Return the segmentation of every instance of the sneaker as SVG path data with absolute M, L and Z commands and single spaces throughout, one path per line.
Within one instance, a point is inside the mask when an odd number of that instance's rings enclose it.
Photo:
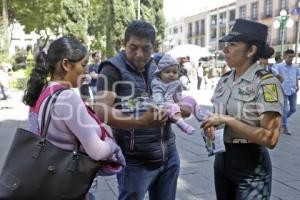
M 287 128 L 282 128 L 282 134 L 288 135 L 292 135 L 288 130 Z

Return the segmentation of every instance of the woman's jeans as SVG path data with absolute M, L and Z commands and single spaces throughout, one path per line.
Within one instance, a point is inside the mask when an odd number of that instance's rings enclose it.
M 175 151 L 164 164 L 160 167 L 156 169 L 149 169 L 145 166 L 127 166 L 117 175 L 119 191 L 119 200 L 143 200 L 147 191 L 149 191 L 149 200 L 175 200 L 178 175 L 179 175 L 180 161 L 179 156 L 177 151 Z
M 284 106 L 282 120 L 282 128 L 287 128 L 287 120 L 292 114 L 296 112 L 297 96 L 297 92 L 291 95 L 284 95 Z

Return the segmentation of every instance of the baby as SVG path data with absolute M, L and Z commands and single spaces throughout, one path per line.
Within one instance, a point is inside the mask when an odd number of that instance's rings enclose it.
M 152 99 L 156 105 L 165 107 L 167 111 L 169 118 L 184 132 L 188 134 L 194 134 L 196 131 L 194 127 L 184 121 L 182 117 L 179 105 L 184 105 L 189 107 L 192 111 L 197 120 L 202 121 L 203 117 L 200 112 L 199 106 L 198 106 L 196 101 L 193 97 L 189 96 L 182 96 L 182 86 L 180 81 L 178 80 L 179 76 L 179 64 L 176 59 L 169 55 L 165 53 L 161 58 L 158 63 L 158 67 L 155 72 L 156 77 L 152 80 L 151 84 L 152 92 Z

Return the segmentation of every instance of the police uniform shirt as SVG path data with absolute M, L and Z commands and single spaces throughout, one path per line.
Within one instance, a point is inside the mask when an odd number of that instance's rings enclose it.
M 279 112 L 282 116 L 283 108 L 283 93 L 280 81 L 271 73 L 254 63 L 243 75 L 234 81 L 235 69 L 223 75 L 219 81 L 211 100 L 214 106 L 214 112 L 216 113 L 230 115 L 241 121 L 250 125 L 260 127 L 260 115 L 265 112 Z M 233 131 L 230 127 L 226 126 L 224 132 L 224 141 L 227 143 L 244 143 L 251 142 L 243 138 L 238 134 Z

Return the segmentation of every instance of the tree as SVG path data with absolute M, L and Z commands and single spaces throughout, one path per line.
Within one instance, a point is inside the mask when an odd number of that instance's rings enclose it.
M 11 17 L 15 19 L 23 25 L 25 26 L 25 32 L 30 33 L 28 32 L 34 31 L 39 33 L 43 30 L 47 32 L 51 31 L 51 33 L 57 36 L 61 34 L 74 36 L 83 41 L 87 41 L 87 21 L 89 5 L 89 0 L 50 0 L 52 1 L 44 0 L 35 0 L 29 1 L 19 0 L 15 0 L 9 2 Z
M 141 19 L 145 19 L 144 20 L 149 22 L 155 27 L 157 35 L 156 40 L 156 45 L 155 50 L 157 51 L 160 46 L 162 43 L 165 36 L 165 31 L 166 23 L 165 18 L 163 12 L 163 0 L 141 0 Z
M 90 37 L 90 42 L 91 42 L 90 46 L 91 50 L 101 50 L 102 54 L 102 55 L 106 55 L 106 27 L 105 22 L 106 24 L 106 19 L 107 11 L 104 11 L 106 7 L 106 1 L 104 0 L 90 0 L 90 7 L 88 19 L 88 34 Z
M 114 14 L 114 19 L 113 30 L 114 34 L 112 40 L 115 46 L 114 47 L 117 52 L 120 50 L 123 44 L 123 41 L 125 30 L 127 26 L 130 22 L 136 18 L 134 7 L 134 4 L 132 0 L 118 0 L 114 2 L 113 10 Z M 126 8 L 126 13 L 124 12 L 124 8 Z
M 0 44 L 1 50 L 3 50 L 4 55 L 7 55 L 9 50 L 10 39 L 9 34 L 9 29 L 6 27 L 9 27 L 8 16 L 8 7 L 7 0 L 2 0 L 2 20 L 0 26 L 1 33 L 0 33 L 2 40 Z
M 91 47 L 98 47 L 103 50 L 102 54 L 108 57 L 112 56 L 121 49 L 125 29 L 129 22 L 135 19 L 134 7 L 133 0 L 113 0 L 115 1 L 107 0 L 100 0 L 102 1 L 91 0 L 91 9 L 89 17 L 89 33 L 94 39 Z M 126 7 L 126 13 L 123 11 Z
M 86 43 L 87 41 L 88 19 L 88 14 L 90 5 L 89 0 L 63 0 L 62 5 L 61 27 L 63 36 L 64 35 L 73 36 L 77 38 Z

